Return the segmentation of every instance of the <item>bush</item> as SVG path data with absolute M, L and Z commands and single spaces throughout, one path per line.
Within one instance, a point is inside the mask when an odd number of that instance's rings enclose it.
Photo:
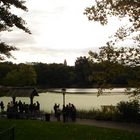
M 125 102 L 123 101 L 117 104 L 117 107 L 119 115 L 121 120 L 128 121 L 136 122 L 140 122 L 140 105 L 138 100 L 132 100 L 134 101 L 131 101 L 127 102 L 129 101 Z
M 102 106 L 101 109 L 93 109 L 88 111 L 86 110 L 78 110 L 77 112 L 77 116 L 78 118 L 87 119 L 105 120 L 108 121 L 122 121 L 126 122 L 124 121 L 135 122 L 140 122 L 140 105 L 138 100 L 132 100 L 134 101 L 125 102 L 123 101 L 117 104 L 117 106 Z
M 102 106 L 101 109 L 93 109 L 88 111 L 86 110 L 78 110 L 77 112 L 77 116 L 78 118 L 87 119 L 93 119 L 100 120 L 104 120 L 113 121 L 118 119 L 116 118 L 117 114 L 116 107 L 112 106 Z

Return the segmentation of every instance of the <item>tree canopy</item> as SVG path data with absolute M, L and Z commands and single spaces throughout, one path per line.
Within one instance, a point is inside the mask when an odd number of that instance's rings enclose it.
M 130 87 L 136 87 L 135 91 L 134 89 L 132 96 L 133 94 L 135 96 L 140 95 L 140 84 L 139 73 L 137 69 L 138 68 L 139 70 L 140 62 L 140 14 L 139 16 L 140 10 L 140 0 L 97 0 L 95 1 L 95 5 L 86 8 L 84 13 L 88 18 L 88 19 L 92 21 L 96 21 L 101 23 L 101 25 L 105 25 L 107 24 L 109 19 L 113 16 L 117 17 L 121 20 L 126 20 L 127 24 L 128 25 L 122 26 L 116 31 L 116 32 L 110 41 L 107 42 L 105 47 L 101 47 L 99 53 L 90 51 L 89 54 L 92 62 L 94 62 L 103 63 L 106 67 L 105 71 L 102 73 L 98 73 L 98 77 L 97 75 L 98 81 L 102 81 L 102 85 L 104 85 L 104 83 L 108 83 L 110 79 L 110 76 L 112 80 L 114 76 L 115 76 L 124 71 L 126 66 L 132 67 L 132 68 L 135 72 L 135 78 L 128 80 L 128 83 Z M 117 41 L 123 41 L 129 37 L 136 43 L 136 47 L 131 47 L 128 45 L 125 47 L 115 48 L 114 46 Z M 125 78 L 125 74 L 120 76 Z M 127 72 L 129 71 L 128 69 Z
M 140 64 L 140 48 L 138 47 L 116 47 L 110 46 L 108 43 L 107 46 L 101 47 L 99 52 L 95 52 L 89 51 L 89 54 L 92 61 L 101 63 L 106 61 L 111 62 L 115 64 L 116 63 L 123 65 L 128 65 L 132 67 L 139 66 Z
M 140 9 L 140 1 L 138 0 L 96 0 L 96 4 L 94 6 L 88 7 L 85 10 L 84 14 L 86 14 L 89 20 L 91 20 L 99 22 L 103 25 L 106 25 L 108 22 L 109 16 L 113 16 L 117 17 L 121 19 L 127 18 L 129 23 L 127 26 L 120 27 L 117 31 L 115 35 L 114 34 L 115 40 L 113 41 L 121 40 L 125 39 L 127 36 L 131 36 L 133 33 L 133 39 L 139 43 L 140 39 L 140 33 L 139 35 L 140 29 L 140 15 L 139 17 Z
M 31 33 L 29 29 L 25 26 L 26 22 L 20 17 L 19 17 L 11 12 L 11 8 L 12 6 L 16 8 L 18 8 L 25 11 L 28 11 L 27 7 L 23 4 L 25 4 L 25 1 L 23 0 L 0 0 L 0 32 L 5 31 L 12 31 L 12 28 L 15 27 L 16 27 L 30 34 Z M 12 56 L 11 53 L 11 51 L 17 50 L 16 47 L 8 45 L 4 42 L 3 43 L 0 39 L 0 60 L 4 60 L 7 56 L 8 58 Z
M 17 68 L 14 69 L 7 73 L 7 74 L 4 79 L 5 85 L 20 86 L 31 86 L 36 84 L 36 82 L 37 76 L 35 71 L 32 65 L 19 64 Z
M 102 64 L 103 71 L 102 69 L 102 71 L 95 74 L 92 74 L 93 79 L 97 81 L 97 85 L 101 88 L 106 88 L 111 86 L 112 88 L 112 83 L 115 84 L 123 86 L 125 86 L 127 82 L 127 85 L 128 87 L 133 87 L 134 89 L 133 91 L 132 89 L 130 93 L 130 88 L 129 88 L 125 91 L 134 97 L 138 97 L 139 99 L 140 93 L 140 48 L 136 48 L 130 47 L 132 48 L 126 47 L 117 48 L 107 45 L 109 46 L 101 47 L 99 52 L 94 52 L 90 51 L 89 53 L 89 57 L 92 63 L 97 63 Z

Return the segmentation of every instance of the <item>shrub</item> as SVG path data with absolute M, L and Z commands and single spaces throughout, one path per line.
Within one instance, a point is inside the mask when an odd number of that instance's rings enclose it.
M 102 106 L 101 109 L 93 109 L 88 111 L 86 110 L 78 110 L 77 113 L 77 117 L 80 118 L 85 119 L 89 119 L 104 120 L 110 120 L 108 121 L 113 120 L 117 120 L 116 115 L 117 117 L 117 112 L 116 107 L 112 106 Z
M 139 117 L 140 119 L 140 105 L 138 100 L 132 100 L 134 101 L 131 101 L 127 102 L 129 101 L 126 102 L 122 101 L 119 103 L 117 105 L 118 112 L 121 120 L 127 121 L 131 121 L 136 122 L 140 121 Z
M 87 119 L 105 120 L 108 121 L 127 121 L 136 122 L 140 122 L 140 105 L 138 100 L 134 100 L 132 101 L 127 102 L 121 101 L 121 102 L 116 105 L 118 106 L 103 106 L 99 109 L 93 109 L 88 111 L 86 110 L 78 110 L 77 112 L 77 116 L 78 118 Z

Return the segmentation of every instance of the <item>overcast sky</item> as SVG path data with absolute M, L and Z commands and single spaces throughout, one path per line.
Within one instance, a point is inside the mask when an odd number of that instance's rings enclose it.
M 90 5 L 94 4 L 94 0 L 38 0 L 40 1 L 34 0 L 27 0 L 26 5 L 30 11 L 26 12 L 19 10 L 14 10 L 12 11 L 21 16 L 22 18 L 26 20 L 28 26 L 32 33 L 31 35 L 25 33 L 21 30 L 15 29 L 11 32 L 1 32 L 0 36 L 1 36 L 2 40 L 9 44 L 16 46 L 19 50 L 12 53 L 17 60 L 10 59 L 13 63 L 28 62 L 33 62 L 54 63 L 63 63 L 66 58 L 68 65 L 73 65 L 77 57 L 83 56 L 87 56 L 90 49 L 94 51 L 105 44 L 108 39 L 108 37 L 112 35 L 121 24 L 115 17 L 107 26 L 102 26 L 98 23 L 88 21 L 87 17 L 83 13 L 85 8 Z

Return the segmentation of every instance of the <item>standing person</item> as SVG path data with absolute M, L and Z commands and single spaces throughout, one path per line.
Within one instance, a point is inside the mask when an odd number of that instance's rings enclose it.
M 67 104 L 65 108 L 66 112 L 66 122 L 68 122 L 69 118 L 69 106 Z
M 0 104 L 1 108 L 1 112 L 3 112 L 5 107 L 4 108 L 4 104 L 2 100 Z
M 37 111 L 40 111 L 40 105 L 38 101 L 36 102 L 37 106 L 36 104 Z
M 55 102 L 54 108 L 53 106 L 55 117 L 57 116 L 57 104 Z
M 56 104 L 56 102 L 53 108 L 54 108 L 55 117 L 56 117 L 59 122 L 60 120 L 61 112 L 60 107 L 59 109 L 60 104 Z
M 63 121 L 65 124 L 66 120 L 66 108 L 64 104 L 63 106 L 62 112 L 63 116 Z
M 74 105 L 72 103 L 71 108 L 71 118 L 74 123 L 76 120 L 76 109 Z
M 21 101 L 22 100 L 19 100 L 18 105 L 19 113 L 23 113 L 23 105 Z
M 60 119 L 61 113 L 61 111 L 58 105 L 56 114 L 57 120 L 58 121 L 62 120 Z
M 70 122 L 72 119 L 72 104 L 70 102 L 68 105 L 68 118 Z

